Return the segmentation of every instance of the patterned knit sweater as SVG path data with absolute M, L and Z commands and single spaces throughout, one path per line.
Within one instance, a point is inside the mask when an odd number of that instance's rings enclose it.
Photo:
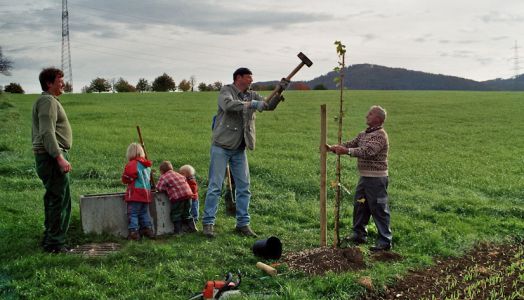
M 388 160 L 387 162 L 389 145 L 388 136 L 385 130 L 381 127 L 374 127 L 372 128 L 368 128 L 364 131 L 360 132 L 356 138 L 343 144 L 345 147 L 350 148 L 351 156 L 358 157 L 358 169 L 361 176 L 366 177 L 381 177 L 388 176 Z

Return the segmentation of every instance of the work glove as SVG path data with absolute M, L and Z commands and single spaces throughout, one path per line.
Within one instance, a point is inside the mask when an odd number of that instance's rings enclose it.
M 281 93 L 289 87 L 290 82 L 291 81 L 285 78 L 282 78 L 278 84 L 279 88 L 279 93 Z
M 250 106 L 251 108 L 256 109 L 260 112 L 264 110 L 266 107 L 266 103 L 264 101 L 252 100 Z
M 266 106 L 265 110 L 270 111 L 276 110 L 275 109 L 279 103 L 285 100 L 283 95 L 277 94 L 267 103 L 267 108 Z

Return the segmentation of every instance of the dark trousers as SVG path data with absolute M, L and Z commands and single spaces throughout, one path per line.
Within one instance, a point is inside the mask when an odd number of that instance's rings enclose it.
M 372 216 L 379 233 L 379 238 L 376 245 L 391 245 L 392 241 L 392 235 L 390 227 L 390 214 L 388 204 L 388 196 L 387 192 L 388 182 L 388 177 L 360 177 L 356 190 L 354 200 L 353 225 L 353 234 L 357 237 L 364 239 L 367 237 L 367 231 L 366 227 L 369 222 L 370 217 Z
M 42 181 L 46 191 L 44 195 L 45 221 L 44 222 L 45 229 L 42 245 L 44 248 L 59 247 L 64 245 L 70 221 L 71 211 L 71 205 L 70 186 L 69 173 L 62 173 L 56 159 L 47 154 L 35 154 L 36 166 L 36 170 L 39 177 Z M 64 152 L 62 154 L 67 161 L 68 155 Z
M 173 222 L 186 220 L 188 219 L 192 219 L 191 212 L 191 205 L 192 199 L 189 198 L 189 199 L 172 202 L 170 215 Z

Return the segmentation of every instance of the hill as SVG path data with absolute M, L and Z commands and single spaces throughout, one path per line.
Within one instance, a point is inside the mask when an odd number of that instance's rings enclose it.
M 347 88 L 361 90 L 468 90 L 483 91 L 524 90 L 524 75 L 520 75 L 517 79 L 495 79 L 482 82 L 449 75 L 435 74 L 401 68 L 394 68 L 370 64 L 356 64 L 346 67 L 344 71 L 345 75 L 344 83 Z M 325 74 L 304 83 L 312 89 L 321 85 L 328 89 L 337 89 L 334 80 L 339 74 L 334 71 Z M 255 84 L 259 86 L 274 86 L 275 82 L 261 82 Z

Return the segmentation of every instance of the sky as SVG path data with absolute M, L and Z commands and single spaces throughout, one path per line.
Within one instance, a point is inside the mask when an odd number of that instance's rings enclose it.
M 121 77 L 135 86 L 139 78 L 146 78 L 150 83 L 165 72 L 177 82 L 194 76 L 197 82 L 212 83 L 216 81 L 231 83 L 234 70 L 239 67 L 251 68 L 255 81 L 277 80 L 288 75 L 300 62 L 297 54 L 302 51 L 314 62 L 310 68 L 304 67 L 292 80 L 309 80 L 327 73 L 337 66 L 338 59 L 334 42 L 338 40 L 346 45 L 346 65 L 366 63 L 461 77 L 480 81 L 498 78 L 510 78 L 524 69 L 524 28 L 524 0 L 483 0 L 471 1 L 449 0 L 320 0 L 285 1 L 181 0 L 149 1 L 127 0 L 68 0 L 71 65 L 74 91 L 78 92 L 96 77 L 117 80 Z M 62 1 L 40 0 L 0 0 L 0 45 L 3 55 L 15 64 L 10 76 L 0 75 L 0 86 L 13 82 L 20 83 L 27 93 L 41 93 L 37 76 L 44 67 L 53 66 L 61 68 L 62 34 Z

